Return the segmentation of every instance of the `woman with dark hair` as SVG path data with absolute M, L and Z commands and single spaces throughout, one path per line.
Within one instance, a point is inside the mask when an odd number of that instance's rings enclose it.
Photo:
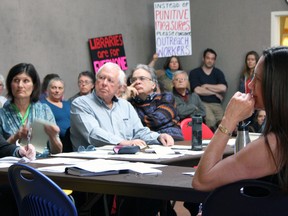
M 40 90 L 40 81 L 38 73 L 32 64 L 24 63 L 20 63 L 11 68 L 8 74 L 6 82 L 7 94 L 10 101 L 5 103 L 4 107 L 0 109 L 0 133 L 10 144 L 20 143 L 22 141 L 27 139 L 31 123 L 37 119 L 49 122 L 50 123 L 45 125 L 44 129 L 49 138 L 49 143 L 48 147 L 51 153 L 58 153 L 62 151 L 62 144 L 59 138 L 59 128 L 56 124 L 55 119 L 52 112 L 48 106 L 38 102 Z M 33 130 L 32 135 L 33 137 Z
M 163 86 L 163 91 L 165 91 L 172 92 L 173 88 L 173 86 L 172 81 L 174 72 L 175 72 L 179 70 L 183 70 L 182 67 L 180 60 L 181 59 L 177 56 L 172 56 L 167 58 L 163 66 L 163 69 L 157 70 L 156 71 L 157 79 L 159 83 Z M 157 60 L 158 60 L 158 56 L 157 53 L 155 53 L 152 60 L 149 64 L 150 67 L 154 67 Z
M 286 115 L 288 106 L 288 75 L 287 71 L 288 65 L 288 47 L 275 47 L 264 51 L 255 68 L 254 75 L 249 85 L 251 93 L 245 94 L 236 92 L 228 104 L 223 118 L 211 141 L 207 147 L 198 165 L 192 184 L 195 189 L 207 191 L 212 190 L 223 185 L 246 179 L 257 179 L 261 178 L 279 185 L 284 192 L 288 193 L 288 147 L 287 143 L 288 137 L 288 124 Z M 254 109 L 265 109 L 266 113 L 266 121 L 263 133 L 259 138 L 253 141 L 237 153 L 223 159 L 223 154 L 228 141 L 232 132 L 239 122 L 252 115 Z
M 47 97 L 47 88 L 49 83 L 51 79 L 58 77 L 60 76 L 58 74 L 50 73 L 52 74 L 47 74 L 44 78 L 42 84 L 40 96 L 39 100 L 44 99 Z
M 250 51 L 246 54 L 245 59 L 245 65 L 243 70 L 241 74 L 239 87 L 239 91 L 243 93 L 250 93 L 250 90 L 248 86 L 252 78 L 254 71 L 256 65 L 259 59 L 259 56 L 257 52 L 255 51 Z

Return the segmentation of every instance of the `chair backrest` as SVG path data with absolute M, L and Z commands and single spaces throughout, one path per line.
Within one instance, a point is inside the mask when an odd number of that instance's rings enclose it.
M 219 216 L 217 215 L 226 216 L 244 216 L 261 216 L 288 215 L 288 194 L 284 194 L 277 185 L 271 184 L 272 183 L 256 180 L 243 180 L 220 187 L 214 190 L 207 198 L 203 205 L 202 212 L 202 216 Z
M 186 118 L 181 121 L 180 125 L 184 139 L 185 140 L 192 140 L 192 124 L 189 122 L 192 122 L 192 118 Z M 213 137 L 214 133 L 212 131 L 206 124 L 202 123 L 202 139 L 211 139 Z
M 24 164 L 19 164 L 17 163 L 9 167 L 8 173 L 10 184 L 16 200 L 18 208 L 19 214 L 21 216 L 27 215 L 32 216 L 44 216 L 48 215 L 61 216 L 72 216 L 77 215 L 77 211 L 75 206 L 69 197 L 62 191 L 60 187 L 53 182 L 53 181 L 43 174 L 35 169 Z

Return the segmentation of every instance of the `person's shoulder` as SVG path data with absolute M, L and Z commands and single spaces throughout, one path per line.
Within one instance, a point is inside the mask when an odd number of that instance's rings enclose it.
M 70 101 L 72 103 L 74 99 L 75 99 L 80 96 L 80 95 L 79 91 L 78 93 L 69 98 L 68 101 Z
M 129 100 L 129 101 L 125 99 L 121 98 L 117 98 L 117 102 L 120 106 L 123 105 L 131 105 L 131 102 L 134 100 Z
M 197 93 L 193 92 L 189 92 L 189 93 L 191 96 L 192 97 L 196 98 L 201 100 L 199 95 Z
M 162 92 L 164 93 L 158 94 L 158 95 L 161 99 L 167 101 L 171 101 L 175 100 L 174 95 L 172 92 Z
M 71 103 L 74 104 L 80 104 L 86 101 L 93 100 L 94 96 L 93 93 L 89 93 L 89 94 L 76 97 Z
M 38 101 L 36 102 L 35 102 L 31 104 L 33 108 L 33 109 L 45 111 L 47 110 L 51 111 L 51 110 L 48 104 L 46 103 L 41 102 L 43 101 Z
M 202 69 L 202 67 L 197 67 L 192 69 L 191 69 L 189 74 L 195 72 L 201 71 Z
M 32 103 L 31 102 L 32 107 L 37 108 L 45 107 L 49 107 L 45 102 L 44 104 L 44 100 L 39 100 L 39 101 Z
M 67 100 L 62 100 L 62 103 L 67 106 L 70 106 L 71 105 L 71 101 Z
M 165 71 L 162 69 L 158 69 L 160 70 L 156 70 L 156 75 L 157 77 L 161 77 L 165 75 Z
M 222 70 L 216 67 L 213 67 L 213 72 L 220 73 L 224 74 Z
M 38 102 L 47 104 L 48 102 L 46 98 L 45 97 L 40 99 L 39 100 Z

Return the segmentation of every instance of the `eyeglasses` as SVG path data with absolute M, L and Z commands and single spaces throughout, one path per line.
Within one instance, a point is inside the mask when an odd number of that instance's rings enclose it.
M 81 85 L 87 85 L 92 83 L 92 81 L 91 81 L 85 80 L 87 81 L 78 81 L 78 84 Z
M 173 79 L 178 82 L 180 81 L 184 82 L 183 81 L 189 80 L 186 78 L 175 78 L 177 79 Z
M 78 147 L 78 151 L 79 153 L 82 152 L 92 151 L 96 151 L 96 147 L 93 145 L 88 145 L 85 149 L 85 147 L 81 145 L 81 146 Z
M 131 77 L 130 79 L 130 83 L 134 83 L 135 81 L 139 80 L 143 82 L 144 81 L 152 81 L 152 79 L 144 76 L 139 76 L 141 77 Z

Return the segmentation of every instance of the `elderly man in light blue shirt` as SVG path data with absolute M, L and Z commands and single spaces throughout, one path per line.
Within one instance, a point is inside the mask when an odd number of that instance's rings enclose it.
M 147 144 L 161 144 L 166 146 L 170 146 L 174 144 L 173 138 L 167 134 L 160 134 L 156 132 L 152 132 L 149 128 L 143 126 L 135 110 L 131 104 L 124 99 L 118 98 L 115 96 L 118 91 L 125 82 L 125 74 L 117 64 L 113 63 L 105 63 L 99 70 L 96 76 L 95 89 L 91 94 L 79 97 L 74 100 L 71 107 L 71 139 L 74 151 L 76 151 L 80 145 L 87 147 L 89 145 L 100 146 L 110 144 L 115 145 L 119 144 L 124 145 L 133 145 L 144 146 Z

